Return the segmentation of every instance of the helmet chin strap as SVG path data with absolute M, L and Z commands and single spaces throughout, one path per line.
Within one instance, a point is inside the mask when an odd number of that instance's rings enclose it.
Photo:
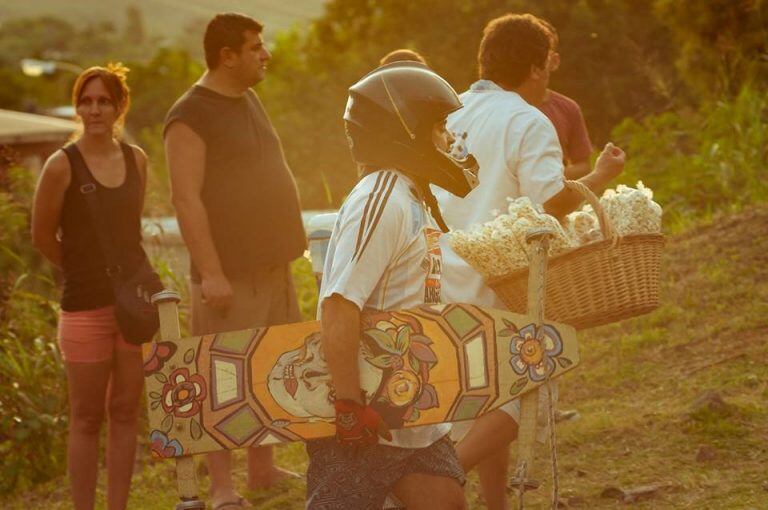
M 414 182 L 419 188 L 423 196 L 425 202 L 432 216 L 435 220 L 441 230 L 445 233 L 449 232 L 449 229 L 442 216 L 436 198 L 432 192 L 428 181 L 422 178 L 413 175 L 407 172 L 405 172 Z

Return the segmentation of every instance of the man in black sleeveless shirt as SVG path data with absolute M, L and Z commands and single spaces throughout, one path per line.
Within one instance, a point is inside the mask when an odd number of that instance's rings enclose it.
M 258 97 L 250 87 L 263 80 L 270 55 L 261 38 L 262 26 L 251 18 L 237 14 L 218 14 L 207 26 L 204 41 L 207 71 L 174 105 L 167 115 L 164 135 L 174 203 L 182 233 L 191 257 L 191 295 L 192 334 L 196 335 L 301 321 L 288 263 L 302 254 L 306 244 L 296 186 L 285 159 L 280 141 Z M 222 510 L 242 507 L 247 504 L 237 493 L 231 480 L 231 452 L 223 451 L 208 455 L 213 508 Z M 268 487 L 289 474 L 273 465 L 271 447 L 254 447 L 249 450 L 249 489 Z

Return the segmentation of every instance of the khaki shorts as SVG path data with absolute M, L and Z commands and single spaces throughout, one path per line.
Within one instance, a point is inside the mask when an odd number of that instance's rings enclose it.
M 200 335 L 290 323 L 300 322 L 301 318 L 289 264 L 284 264 L 258 269 L 250 279 L 230 280 L 233 291 L 232 305 L 226 310 L 215 309 L 202 302 L 201 284 L 191 284 L 191 335 Z

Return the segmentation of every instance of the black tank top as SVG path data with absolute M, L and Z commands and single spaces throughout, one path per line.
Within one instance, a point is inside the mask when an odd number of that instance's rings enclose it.
M 116 252 L 121 254 L 121 265 L 129 271 L 145 256 L 141 244 L 141 209 L 142 187 L 133 151 L 127 144 L 121 143 L 126 172 L 123 184 L 114 188 L 103 186 L 94 178 L 95 188 L 83 185 L 77 178 L 76 165 L 90 172 L 76 144 L 69 145 L 65 151 L 71 166 L 71 182 L 65 193 L 61 221 L 64 285 L 61 304 L 62 310 L 69 311 L 91 310 L 113 304 L 114 300 L 111 280 L 106 272 L 106 263 L 83 191 L 91 190 L 99 196 Z

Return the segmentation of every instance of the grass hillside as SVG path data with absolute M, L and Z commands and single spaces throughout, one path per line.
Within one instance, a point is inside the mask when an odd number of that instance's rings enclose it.
M 642 509 L 768 509 L 768 334 L 768 207 L 758 207 L 704 224 L 669 238 L 665 254 L 661 307 L 651 315 L 579 334 L 583 363 L 561 381 L 561 409 L 576 409 L 579 416 L 558 425 L 558 451 L 561 494 L 566 508 L 626 508 L 620 497 L 641 486 L 656 486 L 632 507 Z M 139 458 L 130 509 L 169 510 L 176 502 L 172 462 L 152 462 L 144 450 Z M 57 480 L 26 494 L 18 494 L 2 503 L 5 509 L 70 509 L 65 480 Z M 272 490 L 249 494 L 258 509 L 303 509 L 304 483 L 295 480 Z M 527 498 L 531 508 L 547 508 L 550 486 L 547 448 L 540 446 L 536 471 L 545 486 Z M 302 444 L 278 448 L 278 464 L 303 473 L 307 463 Z M 476 476 L 471 474 L 468 489 L 470 508 L 480 508 Z M 244 470 L 241 455 L 237 475 L 244 485 Z
M 0 0 L 0 21 L 18 17 L 28 17 L 46 15 L 56 16 L 75 24 L 84 22 L 111 21 L 121 28 L 125 20 L 126 9 L 130 6 L 138 7 L 142 11 L 148 32 L 153 35 L 179 36 L 188 24 L 200 18 L 207 19 L 217 12 L 233 11 L 245 13 L 263 21 L 269 34 L 289 27 L 295 23 L 305 23 L 321 14 L 324 0 L 294 0 L 287 2 L 280 0 L 111 0 L 107 2 L 96 0 L 79 0 L 72 2 L 66 2 L 59 0 L 36 0 L 32 2 L 20 2 L 13 0 Z

